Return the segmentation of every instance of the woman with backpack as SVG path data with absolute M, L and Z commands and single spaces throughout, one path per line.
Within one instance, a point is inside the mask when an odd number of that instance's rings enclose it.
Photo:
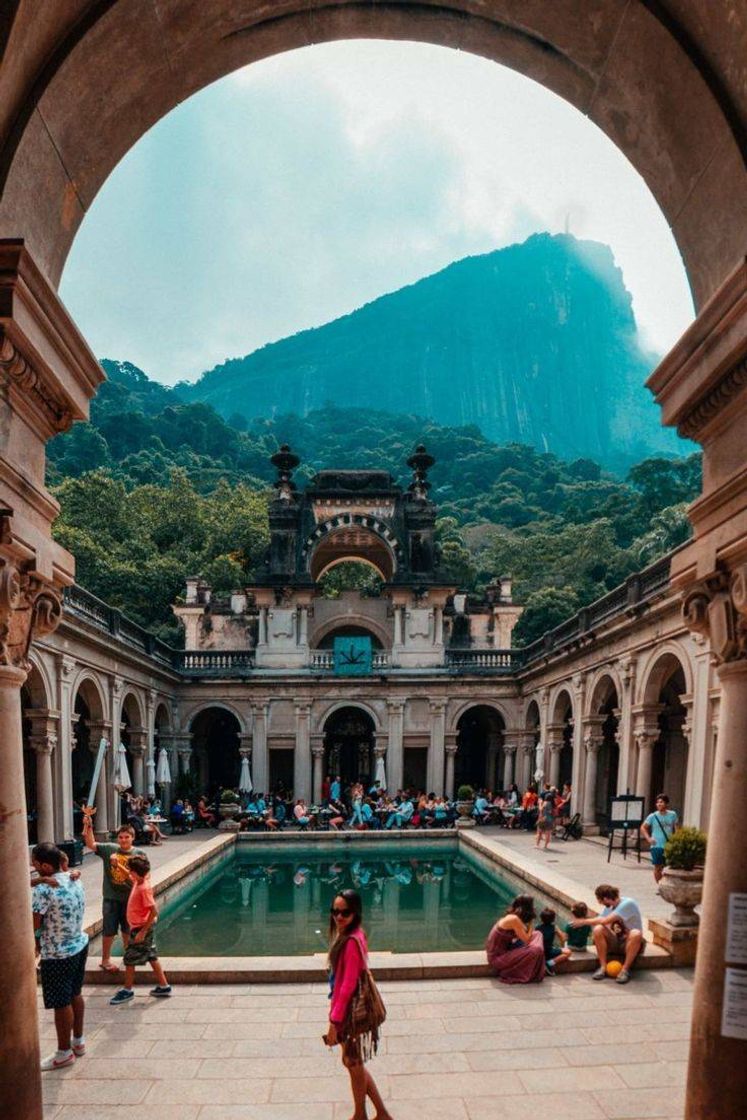
M 362 927 L 362 901 L 358 892 L 347 888 L 335 896 L 330 912 L 329 941 L 330 1008 L 328 1031 L 322 1038 L 327 1046 L 341 1045 L 342 1060 L 349 1074 L 354 1105 L 353 1120 L 366 1120 L 366 1097 L 371 1099 L 377 1120 L 392 1120 L 372 1076 L 363 1063 L 375 1053 L 378 1045 L 378 1029 L 385 1016 L 383 1005 L 368 967 L 368 949 L 366 936 Z

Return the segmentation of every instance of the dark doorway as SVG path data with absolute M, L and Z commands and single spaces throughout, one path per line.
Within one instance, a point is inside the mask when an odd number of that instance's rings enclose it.
M 416 792 L 422 791 L 426 792 L 427 770 L 428 747 L 418 747 L 416 748 L 405 748 L 404 753 L 403 776 L 404 788 Z
M 374 727 L 372 718 L 362 709 L 350 706 L 339 709 L 330 716 L 325 725 L 325 742 L 324 773 L 341 777 L 343 789 L 357 781 L 370 785 L 374 776 L 373 754 L 374 738 Z
M 239 739 L 240 726 L 236 716 L 224 709 L 216 707 L 202 710 L 192 721 L 191 729 L 194 752 L 205 759 L 208 793 L 212 795 L 219 786 L 229 789 L 236 789 L 239 781 L 240 768 Z
M 503 720 L 497 711 L 487 705 L 478 705 L 463 713 L 458 722 L 457 749 L 455 760 L 455 791 L 463 784 L 471 785 L 474 789 L 489 788 L 494 790 L 500 786 L 502 753 L 499 749 L 502 743 Z
M 286 749 L 270 749 L 269 754 L 269 792 L 276 793 L 280 788 L 287 793 L 293 790 L 294 780 L 294 751 Z

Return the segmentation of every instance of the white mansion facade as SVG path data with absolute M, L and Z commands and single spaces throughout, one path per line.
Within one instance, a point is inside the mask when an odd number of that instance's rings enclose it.
M 403 491 L 382 471 L 322 471 L 301 494 L 291 479 L 297 458 L 284 448 L 274 459 L 279 475 L 270 511 L 271 542 L 262 581 L 217 601 L 202 580 L 192 579 L 175 611 L 185 626 L 186 650 L 173 650 L 80 587 L 68 589 L 60 628 L 35 642 L 22 699 L 27 798 L 39 838 L 69 839 L 74 829 L 73 802 L 86 795 L 100 738 L 111 741 L 97 800 L 100 829 L 114 822 L 118 799 L 112 781 L 115 752 L 124 744 L 136 793 L 152 787 L 157 751 L 167 749 L 173 781 L 163 792 L 168 799 L 188 780 L 201 791 L 237 784 L 242 756 L 249 757 L 254 789 L 266 791 L 279 786 L 317 802 L 324 773 L 341 772 L 345 779 L 372 776 L 379 755 L 384 760 L 389 790 L 410 787 L 452 794 L 462 781 L 495 789 L 530 782 L 538 766 L 552 782 L 570 781 L 587 830 L 604 826 L 610 796 L 630 790 L 651 797 L 664 789 L 685 822 L 707 827 L 720 694 L 707 642 L 688 630 L 669 580 L 671 555 L 660 560 L 528 647 L 511 649 L 511 632 L 521 610 L 512 602 L 510 580 L 503 576 L 478 600 L 459 592 L 442 577 L 434 534 L 436 509 L 428 498 L 429 456 L 420 448 L 410 461 L 414 482 Z M 337 598 L 322 598 L 317 583 L 325 571 L 350 558 L 369 564 L 385 580 L 381 597 L 346 591 Z M 355 649 L 352 671 L 343 654 Z

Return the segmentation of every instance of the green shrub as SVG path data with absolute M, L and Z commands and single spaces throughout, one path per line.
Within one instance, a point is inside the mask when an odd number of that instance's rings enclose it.
M 666 843 L 664 851 L 665 862 L 668 867 L 681 870 L 692 870 L 697 866 L 702 866 L 705 860 L 707 839 L 705 833 L 696 827 L 686 827 L 678 830 Z
M 240 800 L 239 795 L 233 789 L 225 789 L 221 795 L 221 804 L 229 804 L 238 803 Z
M 459 787 L 457 791 L 457 801 L 468 801 L 474 799 L 474 790 L 470 785 L 464 784 Z

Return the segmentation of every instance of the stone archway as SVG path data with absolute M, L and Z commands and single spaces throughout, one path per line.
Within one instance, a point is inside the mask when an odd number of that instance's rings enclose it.
M 592 692 L 586 734 L 587 763 L 585 785 L 585 824 L 606 833 L 609 816 L 609 803 L 618 791 L 617 787 L 620 756 L 618 737 L 620 711 L 619 706 L 619 687 L 611 675 L 605 673 L 598 678 Z
M 151 125 L 190 93 L 247 62 L 301 45 L 356 35 L 434 41 L 507 63 L 558 92 L 607 132 L 640 171 L 672 225 L 702 316 L 650 380 L 666 420 L 705 446 L 704 498 L 691 509 L 696 540 L 676 555 L 674 585 L 686 595 L 688 624 L 711 639 L 722 679 L 722 722 L 713 782 L 719 813 L 714 815 L 697 978 L 698 1017 L 688 1091 L 688 1116 L 737 1114 L 747 1093 L 747 1072 L 740 1060 L 741 1041 L 721 1037 L 723 954 L 721 927 L 730 891 L 744 891 L 747 855 L 733 842 L 742 816 L 743 788 L 733 780 L 732 759 L 744 760 L 747 658 L 735 635 L 744 616 L 747 569 L 743 367 L 747 346 L 746 279 L 742 263 L 747 219 L 747 99 L 743 65 L 747 15 L 739 5 L 667 4 L 644 1 L 517 5 L 508 0 L 477 7 L 468 0 L 433 5 L 420 3 L 361 4 L 342 0 L 289 0 L 278 9 L 223 0 L 206 5 L 165 0 L 156 7 L 101 0 L 71 0 L 63 6 L 16 0 L 0 23 L 0 236 L 25 239 L 25 247 L 1 247 L 9 297 L 3 309 L 0 366 L 17 398 L 32 384 L 39 411 L 32 428 L 19 419 L 18 400 L 11 400 L 11 423 L 33 442 L 22 464 L 21 437 L 9 441 L 7 485 L 15 518 L 1 563 L 13 574 L 35 556 L 41 578 L 58 588 L 73 578 L 73 559 L 48 539 L 55 508 L 43 491 L 43 442 L 82 416 L 101 374 L 53 292 L 81 218 L 116 162 Z M 6 939 L 9 1006 L 33 1009 L 33 963 L 26 930 L 16 919 L 26 904 L 29 884 L 9 856 L 3 911 L 10 917 Z M 14 657 L 6 666 L 2 684 L 13 695 L 4 736 L 16 749 L 3 774 L 13 818 L 5 851 L 21 851 L 23 785 L 19 694 L 24 670 Z M 5 1104 L 20 1116 L 41 1116 L 35 1023 L 25 1024 L 15 1019 L 11 1054 L 20 1073 Z
M 72 758 L 71 773 L 72 797 L 75 808 L 74 815 L 74 825 L 76 834 L 82 830 L 82 815 L 78 807 L 87 800 L 94 771 L 95 757 L 101 736 L 111 738 L 111 725 L 105 718 L 105 704 L 102 690 L 92 676 L 85 676 L 80 681 L 74 694 L 72 706 L 73 713 Z M 96 827 L 103 829 L 102 821 L 106 815 L 106 825 L 108 829 L 107 799 L 105 792 L 107 775 L 105 770 L 101 777 L 96 797 L 97 814 Z
M 477 11 L 467 0 L 455 0 L 435 6 L 412 3 L 362 5 L 344 0 L 290 0 L 268 16 L 267 9 L 214 0 L 209 7 L 172 2 L 155 8 L 108 2 L 47 5 L 42 15 L 33 0 L 21 0 L 0 31 L 15 64 L 5 66 L 0 87 L 0 190 L 0 235 L 23 236 L 46 275 L 56 284 L 79 222 L 104 180 L 129 148 L 162 116 L 192 93 L 243 65 L 282 51 L 341 38 L 386 38 L 438 43 L 495 60 L 541 82 L 583 112 L 611 138 L 643 176 L 675 232 L 699 305 L 738 262 L 743 248 L 747 193 L 744 171 L 746 98 L 739 81 L 741 44 L 737 13 L 701 20 L 697 14 L 636 1 L 621 7 L 615 0 L 599 0 L 592 13 L 580 6 L 522 5 L 500 0 Z M 718 212 L 719 223 L 702 220 Z
M 192 738 L 193 753 L 197 761 L 200 781 L 202 786 L 201 792 L 213 796 L 220 787 L 235 790 L 238 785 L 241 761 L 239 751 L 241 726 L 236 716 L 224 707 L 210 706 L 201 709 L 192 719 L 189 728 Z
M 343 790 L 353 783 L 360 781 L 367 788 L 374 781 L 374 755 L 375 729 L 374 720 L 366 710 L 356 705 L 347 705 L 336 708 L 324 721 L 324 753 L 323 772 L 332 776 L 340 775 Z
M 657 794 L 663 792 L 669 796 L 671 807 L 677 811 L 681 820 L 686 802 L 686 788 L 689 741 L 688 713 L 683 699 L 688 691 L 685 668 L 675 653 L 665 652 L 652 665 L 643 690 L 643 702 L 639 715 L 641 726 L 637 735 L 638 759 L 636 790 L 646 798 L 647 809 L 652 808 Z
M 550 756 L 549 773 L 549 782 L 559 790 L 565 783 L 571 783 L 573 775 L 574 753 L 573 749 L 574 715 L 573 701 L 570 692 L 567 688 L 563 688 L 558 693 L 553 702 L 548 730 L 548 748 Z
M 488 789 L 494 792 L 513 782 L 513 773 L 507 773 L 503 749 L 505 725 L 502 715 L 496 708 L 487 704 L 477 704 L 469 707 L 457 719 L 457 748 L 454 763 L 454 785 L 456 791 L 462 783 L 470 785 L 475 789 Z

